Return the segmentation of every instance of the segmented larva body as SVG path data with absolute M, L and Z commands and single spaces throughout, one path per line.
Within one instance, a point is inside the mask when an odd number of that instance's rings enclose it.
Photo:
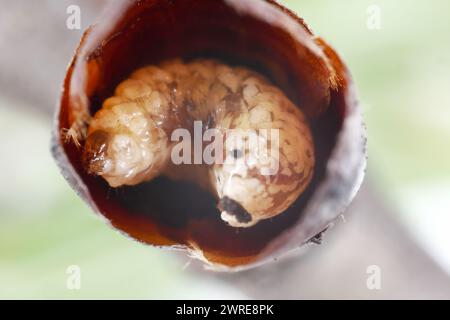
M 285 211 L 299 196 L 310 182 L 314 167 L 314 150 L 311 132 L 301 111 L 277 88 L 272 85 L 262 76 L 245 68 L 228 66 L 217 61 L 203 59 L 187 63 L 177 60 L 168 61 L 157 66 L 147 66 L 136 71 L 127 79 L 118 85 L 114 96 L 105 100 L 102 107 L 90 121 L 83 157 L 86 168 L 90 173 L 102 176 L 112 187 L 138 184 L 163 174 L 172 178 L 189 179 L 193 180 L 217 195 L 222 219 L 236 227 L 247 227 Z M 223 161 L 199 165 L 174 165 L 171 156 L 178 141 L 171 141 L 172 134 L 178 127 L 193 131 L 195 121 L 202 121 L 202 132 L 214 128 L 223 134 L 223 140 L 216 138 L 215 143 L 219 143 Z M 254 140 L 269 149 L 255 148 Z

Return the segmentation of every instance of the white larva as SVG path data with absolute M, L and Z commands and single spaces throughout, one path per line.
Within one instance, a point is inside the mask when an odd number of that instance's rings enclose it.
M 233 227 L 250 227 L 259 221 L 282 213 L 300 196 L 312 178 L 314 166 L 314 149 L 311 132 L 303 114 L 281 91 L 256 72 L 240 67 L 231 67 L 217 61 L 204 59 L 186 63 L 176 59 L 156 66 L 148 66 L 135 71 L 130 77 L 119 84 L 114 96 L 105 100 L 101 109 L 94 115 L 89 124 L 83 157 L 87 170 L 91 173 L 101 176 L 113 187 L 138 184 L 163 174 L 176 179 L 182 179 L 188 177 L 217 195 L 222 219 Z M 182 127 L 192 131 L 193 121 L 202 121 L 206 127 L 218 128 L 228 139 L 236 129 L 254 131 L 276 129 L 279 135 L 276 142 L 269 136 L 258 137 L 269 145 L 278 145 L 278 155 L 256 153 L 249 148 L 248 137 L 237 134 L 238 147 L 231 148 L 223 141 L 224 162 L 211 165 L 202 164 L 195 175 L 187 172 L 192 166 L 174 166 L 171 162 L 171 150 L 175 142 L 169 140 L 173 130 Z M 277 161 L 278 167 L 276 173 L 269 175 L 263 173 L 272 161 Z

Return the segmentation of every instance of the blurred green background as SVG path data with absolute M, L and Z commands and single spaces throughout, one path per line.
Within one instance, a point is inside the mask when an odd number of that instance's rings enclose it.
M 11 6 L 11 11 L 5 10 L 0 15 L 0 67 L 10 73 L 1 75 L 0 111 L 0 298 L 218 298 L 222 299 L 252 297 L 233 284 L 190 267 L 182 257 L 138 244 L 115 232 L 94 215 L 69 187 L 60 174 L 49 152 L 51 114 L 67 62 L 81 32 L 65 29 L 66 7 L 71 2 L 38 1 L 39 11 L 28 1 L 1 1 L 1 6 Z M 315 0 L 281 1 L 305 19 L 314 31 L 334 46 L 347 63 L 354 76 L 368 130 L 369 158 L 366 182 L 379 192 L 382 199 L 418 245 L 443 269 L 450 272 L 450 164 L 450 2 L 446 0 L 419 1 Z M 21 57 L 14 49 L 14 43 L 35 41 L 45 47 L 54 42 L 53 34 L 45 35 L 45 23 L 61 28 L 60 34 L 68 33 L 64 54 L 46 62 L 39 60 L 39 54 L 13 71 L 10 62 Z M 22 88 L 28 99 L 22 99 L 21 91 L 17 93 L 6 84 L 22 79 L 34 67 L 44 80 Z M 81 290 L 68 290 L 66 269 L 71 265 L 79 265 L 82 273 Z M 78 1 L 81 8 L 83 29 L 95 17 L 103 3 L 90 4 L 86 1 Z M 371 29 L 366 26 L 376 8 L 380 9 L 381 29 Z M 13 37 L 14 28 L 22 28 L 26 36 L 20 39 Z M 38 12 L 39 20 L 33 20 L 30 12 Z M 51 74 L 57 84 L 44 81 Z M 20 21 L 29 18 L 39 27 Z M 37 108 L 34 104 L 47 104 L 46 109 Z M 354 297 L 365 297 L 355 293 Z

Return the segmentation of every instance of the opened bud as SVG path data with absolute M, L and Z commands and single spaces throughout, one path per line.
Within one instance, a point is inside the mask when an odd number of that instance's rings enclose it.
M 112 225 L 140 241 L 157 246 L 183 248 L 212 267 L 237 270 L 262 264 L 306 243 L 324 230 L 341 214 L 352 198 L 362 180 L 365 163 L 365 136 L 349 73 L 335 52 L 321 39 L 313 35 L 301 19 L 272 0 L 191 0 L 155 1 L 114 2 L 97 24 L 86 31 L 67 73 L 54 132 L 54 155 L 68 181 L 93 210 L 107 218 Z

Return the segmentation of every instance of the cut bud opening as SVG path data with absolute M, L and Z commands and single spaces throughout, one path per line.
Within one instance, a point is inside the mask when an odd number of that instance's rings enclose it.
M 112 2 L 96 24 L 86 30 L 67 72 L 55 123 L 52 152 L 65 178 L 93 211 L 101 215 L 115 228 L 141 242 L 158 247 L 184 249 L 189 255 L 200 259 L 217 270 L 242 270 L 269 262 L 301 246 L 328 227 L 348 206 L 362 181 L 365 164 L 365 134 L 350 73 L 339 57 L 326 42 L 312 33 L 303 20 L 274 0 L 132 0 Z M 254 151 L 247 136 L 234 132 L 234 128 L 259 132 L 267 129 L 268 135 L 258 134 L 255 141 L 270 150 L 278 142 L 280 154 Z M 179 166 L 172 157 L 177 141 L 171 139 L 174 129 L 183 129 L 191 135 L 180 152 Z M 195 121 L 201 121 L 200 144 L 194 134 Z M 215 150 L 215 135 L 222 132 L 222 145 Z M 278 129 L 279 138 L 271 138 L 270 129 Z M 225 143 L 228 139 L 236 141 L 235 145 Z

